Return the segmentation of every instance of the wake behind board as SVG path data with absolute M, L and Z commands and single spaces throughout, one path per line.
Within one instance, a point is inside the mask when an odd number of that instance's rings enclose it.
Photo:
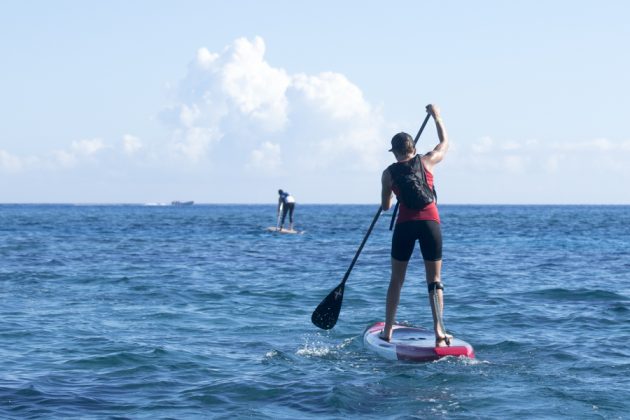
M 451 345 L 446 347 L 435 347 L 435 337 L 433 331 L 417 327 L 409 327 L 401 325 L 394 325 L 392 333 L 392 340 L 388 342 L 379 338 L 379 333 L 383 330 L 384 322 L 379 322 L 367 328 L 364 334 L 364 346 L 386 359 L 419 362 L 433 361 L 448 356 L 474 358 L 474 351 L 472 346 L 468 343 L 462 340 L 455 338 L 451 339 Z
M 302 234 L 306 231 L 300 231 L 291 229 L 287 229 L 283 228 L 279 230 L 277 227 L 267 227 L 266 230 L 270 232 L 280 233 L 285 234 Z

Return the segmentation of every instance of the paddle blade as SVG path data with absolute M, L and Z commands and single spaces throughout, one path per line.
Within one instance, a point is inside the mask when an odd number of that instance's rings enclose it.
M 334 327 L 338 319 L 342 303 L 344 290 L 345 286 L 345 282 L 342 282 L 332 291 L 329 294 L 317 307 L 314 311 L 311 317 L 311 320 L 313 324 L 322 329 L 328 330 Z

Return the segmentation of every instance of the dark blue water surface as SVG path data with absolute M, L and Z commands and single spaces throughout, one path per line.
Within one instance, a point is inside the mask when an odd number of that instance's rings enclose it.
M 309 323 L 312 310 L 341 280 L 378 207 L 297 205 L 297 227 L 306 231 L 303 235 L 279 235 L 264 230 L 275 223 L 275 206 L 126 206 L 0 205 L 0 210 L 0 418 L 250 418 L 273 419 L 320 418 L 629 418 L 630 404 L 630 206 L 441 206 L 444 241 L 445 324 L 449 331 L 475 346 L 477 360 L 448 359 L 424 364 L 385 361 L 363 348 L 361 333 L 371 322 L 382 320 L 389 273 L 389 214 L 382 215 L 347 283 L 338 326 L 325 332 Z M 431 326 L 421 259 L 415 253 L 401 299 L 398 320 L 416 325 Z

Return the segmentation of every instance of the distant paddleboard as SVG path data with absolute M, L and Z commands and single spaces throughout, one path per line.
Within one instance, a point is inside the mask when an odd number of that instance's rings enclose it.
M 367 328 L 364 334 L 364 343 L 365 347 L 387 359 L 420 362 L 433 361 L 448 356 L 474 358 L 474 351 L 472 346 L 468 343 L 462 340 L 455 338 L 451 339 L 451 345 L 447 347 L 435 347 L 435 339 L 434 332 L 423 328 L 415 327 L 409 327 L 401 325 L 394 325 L 392 333 L 392 338 L 390 342 L 385 341 L 379 338 L 379 334 L 382 330 L 384 326 L 384 322 L 379 322 Z
M 290 229 L 285 229 L 285 228 L 278 230 L 277 227 L 268 227 L 266 230 L 270 232 L 280 233 L 285 234 L 302 234 L 306 231 L 301 231 Z

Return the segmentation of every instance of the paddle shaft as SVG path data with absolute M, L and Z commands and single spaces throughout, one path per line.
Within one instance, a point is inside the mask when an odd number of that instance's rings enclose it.
M 360 254 L 372 231 L 382 211 L 382 207 L 379 208 L 374 217 L 369 228 L 362 241 L 355 255 L 342 280 L 341 284 L 345 284 Z
M 340 284 L 325 297 L 313 312 L 311 318 L 312 323 L 318 327 L 327 330 L 333 328 L 338 319 L 343 299 L 345 284 L 363 248 L 383 209 L 379 208 L 373 219 L 371 224 L 360 245 L 355 255 Z
M 283 210 L 283 204 L 282 202 L 278 208 L 277 223 L 276 228 L 278 229 L 280 228 L 281 214 Z
M 414 147 L 415 147 L 423 131 L 431 116 L 428 112 L 414 140 Z M 395 222 L 398 209 L 399 205 L 399 201 L 397 201 L 395 205 L 393 210 L 392 217 L 389 230 L 391 231 Z

